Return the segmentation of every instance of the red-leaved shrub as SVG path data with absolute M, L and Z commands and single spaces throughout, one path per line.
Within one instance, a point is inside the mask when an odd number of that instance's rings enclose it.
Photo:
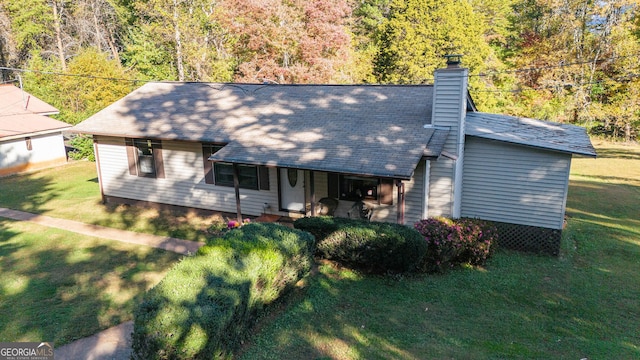
M 420 271 L 431 273 L 442 273 L 454 267 L 462 264 L 483 265 L 492 254 L 493 246 L 498 237 L 495 227 L 484 221 L 476 219 L 464 218 L 454 220 L 440 217 L 421 220 L 414 227 L 423 235 L 427 245 L 427 252 L 419 266 Z

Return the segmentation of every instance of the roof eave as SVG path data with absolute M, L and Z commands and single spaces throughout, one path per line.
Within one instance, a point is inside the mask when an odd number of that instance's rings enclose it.
M 260 162 L 262 161 L 248 161 L 245 159 L 237 159 L 229 158 L 219 159 L 214 155 L 209 156 L 208 160 L 214 162 L 226 162 L 245 165 L 263 166 L 272 167 L 288 168 L 312 171 L 343 174 L 361 176 L 365 176 L 387 178 L 402 180 L 411 180 L 413 174 L 407 175 L 387 173 L 383 173 L 360 171 L 352 171 L 336 168 L 311 166 L 278 162 L 274 161 Z
M 0 136 L 0 141 L 7 141 L 19 139 L 28 137 L 44 135 L 52 134 L 56 133 L 60 133 L 66 129 L 68 129 L 68 127 L 62 127 L 60 128 L 52 129 L 30 132 L 23 133 L 12 135 L 4 136 Z
M 533 148 L 572 155 L 578 155 L 596 158 L 597 154 L 595 150 L 591 152 L 583 151 L 576 149 L 561 149 L 552 147 L 542 146 L 537 145 L 528 143 L 509 140 L 497 138 L 489 136 L 485 136 L 478 134 L 466 134 L 466 136 L 469 136 L 495 141 Z

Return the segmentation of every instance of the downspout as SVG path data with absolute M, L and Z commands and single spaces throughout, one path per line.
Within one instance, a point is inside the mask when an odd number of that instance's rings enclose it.
M 462 190 L 463 167 L 464 157 L 464 142 L 460 143 L 459 155 L 455 163 L 454 174 L 453 198 L 453 202 L 452 217 L 456 219 L 461 217 Z
M 423 204 L 422 219 L 427 219 L 429 216 L 429 195 L 430 179 L 431 161 L 425 158 L 425 165 L 423 185 Z

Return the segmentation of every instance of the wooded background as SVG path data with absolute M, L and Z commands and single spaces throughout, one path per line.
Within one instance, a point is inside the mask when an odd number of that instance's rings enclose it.
M 470 68 L 470 92 L 480 110 L 577 124 L 587 127 L 590 133 L 627 141 L 636 140 L 640 131 L 640 19 L 636 0 L 212 0 L 0 0 L 0 63 L 3 83 L 23 81 L 24 89 L 61 109 L 60 120 L 76 124 L 149 80 L 205 81 L 209 82 L 350 83 L 420 84 L 433 82 L 433 70 L 445 65 L 444 54 L 463 54 L 463 66 Z

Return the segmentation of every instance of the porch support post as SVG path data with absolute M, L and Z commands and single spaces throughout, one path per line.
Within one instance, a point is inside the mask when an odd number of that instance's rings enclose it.
M 311 205 L 311 216 L 316 216 L 316 205 L 315 186 L 314 175 L 314 171 L 310 171 L 310 183 L 309 187 L 310 189 L 310 193 L 311 201 L 310 199 Z
M 92 137 L 93 142 L 93 146 L 95 157 L 95 161 L 97 165 L 97 170 L 98 180 L 100 191 L 102 204 L 106 204 L 107 203 L 107 199 L 104 193 L 102 176 L 101 173 L 101 167 L 98 144 L 98 140 L 95 134 Z
M 398 201 L 397 206 L 397 223 L 400 224 L 404 225 L 405 219 L 404 220 L 405 210 L 405 188 L 404 184 L 401 180 L 397 180 L 396 184 L 397 188 L 397 197 Z
M 238 167 L 236 163 L 233 163 L 232 167 L 233 169 L 233 179 L 235 191 L 236 204 L 237 216 L 237 220 L 241 225 L 243 221 L 242 217 L 240 201 L 239 184 L 239 172 Z

